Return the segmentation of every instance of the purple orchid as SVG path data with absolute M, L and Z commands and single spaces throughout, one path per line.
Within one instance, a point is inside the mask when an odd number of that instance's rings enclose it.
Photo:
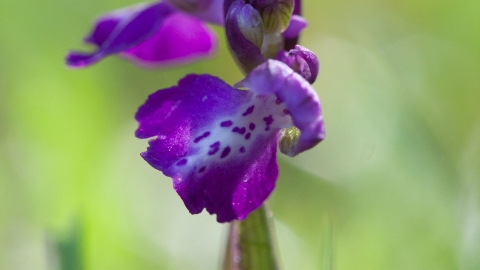
M 228 85 L 218 78 L 208 75 L 187 75 L 176 86 L 154 92 L 139 109 L 136 116 L 139 126 L 135 134 L 139 139 L 151 138 L 147 151 L 141 154 L 148 163 L 173 179 L 174 188 L 182 199 L 190 213 L 197 214 L 205 209 L 211 214 L 216 214 L 218 223 L 244 218 L 263 203 L 273 190 L 278 176 L 278 167 L 276 161 L 277 146 L 280 142 L 282 152 L 290 156 L 294 156 L 316 145 L 325 138 L 325 128 L 319 99 L 311 85 L 316 79 L 319 69 L 319 62 L 314 53 L 297 44 L 299 33 L 306 26 L 306 22 L 300 15 L 300 1 L 286 0 L 225 0 L 225 30 L 230 49 L 247 76 L 233 87 Z M 284 140 L 285 128 L 296 127 L 300 131 L 292 138 Z
M 69 67 L 80 68 L 93 64 L 109 55 L 119 54 L 143 66 L 156 66 L 190 62 L 196 59 L 212 55 L 216 48 L 216 38 L 214 33 L 206 26 L 205 21 L 223 25 L 223 0 L 198 1 L 170 0 L 166 2 L 158 2 L 151 4 L 142 4 L 115 11 L 101 16 L 96 22 L 92 32 L 83 40 L 87 43 L 97 46 L 97 50 L 91 53 L 77 52 L 71 52 L 67 55 L 66 62 Z
M 243 219 L 262 204 L 273 191 L 278 175 L 278 166 L 276 160 L 277 144 L 283 154 L 294 156 L 313 147 L 325 138 L 325 129 L 320 101 L 311 85 L 316 79 L 319 69 L 318 59 L 313 52 L 297 44 L 299 35 L 308 23 L 300 15 L 300 0 L 167 0 L 149 4 L 143 4 L 106 14 L 98 19 L 92 32 L 85 38 L 85 42 L 96 45 L 98 49 L 91 53 L 69 52 L 66 63 L 71 67 L 86 67 L 111 54 L 119 54 L 140 64 L 149 66 L 190 61 L 211 54 L 216 44 L 215 36 L 206 26 L 204 21 L 224 25 L 229 46 L 239 65 L 248 75 L 232 87 L 216 77 L 209 75 L 188 75 L 179 81 L 178 85 L 152 93 L 135 115 L 139 125 L 135 135 L 142 139 L 151 138 L 148 149 L 140 155 L 152 166 L 173 179 L 174 188 L 191 214 L 198 214 L 205 209 L 211 214 L 216 214 L 218 223 Z M 286 128 L 294 132 L 285 132 Z
M 275 60 L 268 60 L 249 73 L 246 78 L 232 87 L 215 77 L 208 75 L 189 75 L 179 81 L 178 86 L 160 90 L 152 94 L 135 115 L 139 125 L 136 135 L 139 139 L 153 137 L 146 152 L 142 153 L 142 157 L 151 165 L 173 179 L 174 188 L 192 214 L 200 213 L 205 207 L 210 214 L 217 214 L 217 222 L 226 222 L 236 219 L 242 220 L 251 212 L 260 206 L 273 190 L 278 176 L 278 167 L 276 161 L 277 144 L 281 129 L 296 126 L 301 132 L 298 142 L 291 153 L 295 155 L 312 147 L 325 138 L 325 130 L 320 102 L 313 88 L 304 78 L 282 62 Z M 235 87 L 247 88 L 242 91 Z

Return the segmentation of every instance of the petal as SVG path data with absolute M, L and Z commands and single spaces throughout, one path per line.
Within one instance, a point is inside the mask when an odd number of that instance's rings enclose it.
M 317 144 L 325 138 L 325 128 L 320 101 L 315 91 L 305 79 L 285 64 L 276 60 L 268 60 L 267 62 L 254 69 L 246 78 L 235 85 L 237 87 L 244 87 L 258 94 L 269 94 L 273 93 L 284 103 L 292 118 L 294 124 L 301 132 L 299 139 L 294 151 L 294 155 L 311 148 Z
M 292 15 L 290 23 L 288 27 L 284 32 L 283 35 L 285 40 L 284 43 L 284 50 L 288 51 L 289 50 L 294 48 L 298 43 L 300 33 L 303 29 L 307 27 L 307 23 L 306 19 L 299 15 L 293 14 L 295 15 Z
M 126 17 L 133 10 L 127 8 L 127 9 L 120 10 L 110 14 L 105 15 L 97 20 L 95 27 L 92 31 L 88 36 L 84 38 L 85 43 L 89 43 L 95 45 L 99 47 L 106 41 L 115 28 L 120 22 L 122 17 Z
M 205 23 L 188 15 L 180 13 L 176 13 L 165 19 L 161 27 L 153 36 L 142 43 L 122 53 L 122 55 L 136 62 L 140 65 L 149 66 L 154 66 L 170 64 L 174 64 L 190 62 L 197 59 L 207 57 L 213 54 L 216 49 L 216 34 L 208 28 Z
M 217 214 L 217 221 L 223 222 L 244 218 L 252 211 L 260 206 L 273 190 L 278 174 L 278 170 L 275 158 L 277 139 L 280 129 L 291 124 L 291 118 L 285 111 L 285 106 L 277 101 L 275 95 L 256 95 L 251 92 L 232 88 L 219 79 L 208 75 L 190 75 L 179 81 L 178 86 L 158 91 L 150 96 L 146 103 L 139 108 L 136 117 L 139 127 L 135 135 L 140 138 L 157 137 L 150 141 L 147 151 L 141 156 L 154 167 L 173 179 L 174 187 L 192 214 L 200 213 L 205 207 L 210 214 Z
M 291 50 L 292 49 L 298 44 L 299 38 L 299 32 L 298 35 L 288 38 L 290 37 L 285 37 L 284 44 L 284 50 L 287 51 Z M 295 0 L 294 3 L 294 7 L 293 11 L 292 20 L 298 16 L 301 16 L 302 12 L 302 1 L 300 0 Z
M 66 61 L 68 66 L 79 68 L 90 65 L 111 54 L 118 53 L 131 48 L 139 44 L 147 39 L 157 32 L 165 18 L 174 12 L 173 8 L 165 3 L 162 2 L 150 5 L 139 5 L 121 10 L 102 16 L 97 22 L 92 33 L 85 38 L 86 42 L 95 44 L 99 49 L 92 53 L 70 52 L 67 56 Z
M 307 27 L 307 23 L 306 19 L 298 15 L 292 15 L 290 23 L 287 29 L 283 32 L 283 36 L 288 39 L 297 38 L 302 30 Z

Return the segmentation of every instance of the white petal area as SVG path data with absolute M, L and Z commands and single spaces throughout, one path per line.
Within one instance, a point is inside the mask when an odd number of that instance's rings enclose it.
M 264 141 L 271 137 L 272 133 L 278 132 L 282 128 L 287 127 L 292 125 L 292 120 L 283 103 L 279 102 L 275 95 L 254 95 L 252 92 L 250 102 L 240 106 L 234 115 L 222 116 L 215 120 L 211 125 L 197 131 L 192 138 L 191 146 L 189 152 L 185 158 L 178 161 L 173 169 L 174 172 L 179 178 L 188 176 L 189 172 L 195 172 L 200 174 L 206 172 L 213 163 L 220 164 L 228 161 L 232 159 L 246 159 L 258 140 Z M 201 100 L 207 100 L 209 95 L 205 95 Z

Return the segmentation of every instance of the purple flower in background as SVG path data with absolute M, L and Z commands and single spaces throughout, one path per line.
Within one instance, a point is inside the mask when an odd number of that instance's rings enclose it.
M 223 25 L 223 0 L 198 1 L 170 0 L 166 2 L 158 2 L 151 4 L 141 4 L 112 12 L 101 16 L 96 22 L 92 31 L 83 41 L 96 46 L 97 50 L 91 53 L 77 52 L 70 52 L 66 58 L 67 65 L 74 68 L 80 68 L 88 66 L 111 54 L 119 54 L 143 66 L 155 66 L 189 62 L 193 60 L 211 55 L 216 50 L 216 38 L 214 33 L 206 26 L 205 21 Z
M 217 222 L 226 222 L 236 219 L 242 219 L 262 204 L 274 188 L 278 173 L 276 158 L 278 139 L 282 128 L 295 126 L 302 132 L 290 154 L 295 155 L 312 147 L 325 138 L 325 131 L 320 101 L 308 81 L 285 64 L 276 60 L 267 60 L 253 70 L 241 81 L 232 87 L 215 77 L 208 75 L 187 75 L 176 86 L 153 93 L 135 115 L 140 127 L 135 131 L 138 138 L 152 138 L 146 151 L 141 156 L 151 165 L 173 179 L 174 188 L 192 214 L 200 213 L 205 207 L 210 214 L 217 214 Z M 242 91 L 238 87 L 248 89 Z

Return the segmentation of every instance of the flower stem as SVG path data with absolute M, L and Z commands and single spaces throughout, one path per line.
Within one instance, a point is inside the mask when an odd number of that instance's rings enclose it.
M 247 218 L 241 221 L 235 221 L 231 222 L 223 266 L 223 270 L 246 270 L 244 269 L 254 270 L 258 269 L 265 270 L 275 270 L 280 269 L 280 264 L 278 260 L 275 236 L 274 224 L 271 212 L 265 203 L 260 208 L 251 213 Z

